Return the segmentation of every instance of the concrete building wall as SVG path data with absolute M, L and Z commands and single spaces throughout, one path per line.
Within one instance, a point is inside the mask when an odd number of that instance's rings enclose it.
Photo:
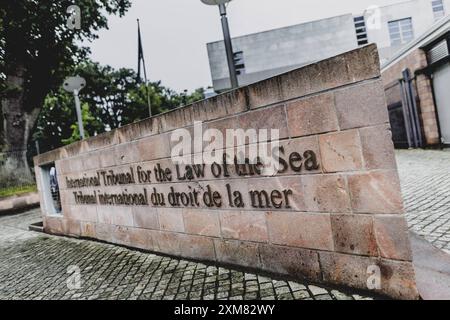
M 246 85 L 285 72 L 289 70 L 357 48 L 356 35 L 352 14 L 345 15 L 302 24 L 239 37 L 232 39 L 234 52 L 243 51 L 246 72 L 238 77 L 240 85 Z M 223 40 L 207 44 L 213 85 L 217 92 L 229 88 L 229 74 Z
M 386 6 L 380 8 L 380 28 L 373 27 L 367 29 L 369 42 L 377 44 L 379 50 L 381 63 L 386 61 L 405 44 L 397 46 L 391 46 L 391 42 L 388 25 L 389 22 L 407 18 L 411 18 L 413 28 L 414 38 L 416 38 L 427 31 L 436 21 L 432 9 L 432 0 L 412 0 L 392 5 Z M 450 0 L 443 0 L 444 9 L 447 16 L 450 12 Z M 366 19 L 366 22 L 373 13 L 373 11 L 363 13 Z

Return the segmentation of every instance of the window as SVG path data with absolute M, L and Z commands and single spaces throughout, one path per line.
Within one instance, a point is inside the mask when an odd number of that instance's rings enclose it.
M 441 18 L 445 16 L 445 12 L 442 0 L 432 0 L 432 8 L 435 20 L 439 20 Z
M 357 16 L 359 17 L 354 17 L 354 21 L 357 38 L 358 45 L 364 45 L 368 43 L 368 40 L 366 26 L 365 21 L 363 16 Z
M 391 46 L 396 46 L 404 44 L 410 41 L 414 38 L 412 23 L 412 18 L 407 18 L 403 19 L 389 22 L 388 25 L 391 42 Z
M 234 62 L 237 75 L 240 75 L 245 74 L 245 66 L 244 55 L 243 51 L 239 51 L 234 53 Z
M 449 49 L 448 44 L 446 39 L 443 40 L 436 44 L 427 52 L 427 56 L 429 64 L 432 64 L 441 60 L 449 56 Z

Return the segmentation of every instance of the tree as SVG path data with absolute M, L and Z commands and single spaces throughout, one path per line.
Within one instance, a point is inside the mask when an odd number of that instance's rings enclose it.
M 68 17 L 67 8 L 74 3 L 68 0 L 0 0 L 0 7 L 0 88 L 1 103 L 2 111 L 1 140 L 0 147 L 7 156 L 3 169 L 18 173 L 31 179 L 31 174 L 27 163 L 25 151 L 43 103 L 48 93 L 60 86 L 65 76 L 71 74 L 75 65 L 86 57 L 89 52 L 87 48 L 77 45 L 83 41 L 91 41 L 97 37 L 96 31 L 107 27 L 107 15 L 114 14 L 123 16 L 131 4 L 129 0 L 77 0 L 76 4 L 81 10 L 81 28 L 71 30 L 67 24 Z
M 153 115 L 179 107 L 183 102 L 190 103 L 204 98 L 203 89 L 198 89 L 190 95 L 180 94 L 166 87 L 162 86 L 160 82 L 153 82 L 148 85 L 140 83 L 134 70 L 123 68 L 116 70 L 109 66 L 103 66 L 97 63 L 87 60 L 74 68 L 74 73 L 79 75 L 86 79 L 86 86 L 79 94 L 82 105 L 84 127 L 86 136 L 91 136 L 144 119 L 149 116 L 148 107 L 148 97 L 150 97 Z M 79 135 L 73 95 L 60 89 L 51 92 L 46 98 L 37 122 L 37 126 L 33 136 L 33 140 L 38 140 L 41 147 L 41 153 L 75 141 L 79 139 Z
M 79 134 L 77 122 L 77 117 L 74 104 L 75 104 L 73 95 L 60 89 L 55 92 L 50 93 L 46 98 L 38 118 L 36 127 L 34 131 L 32 141 L 29 145 L 29 149 L 33 149 L 34 141 L 39 141 L 40 152 L 45 152 L 79 140 Z M 93 116 L 88 104 L 83 102 L 82 105 L 82 115 L 85 131 L 85 135 L 88 137 L 104 131 L 104 127 L 102 123 Z
M 120 127 L 123 123 L 123 113 L 129 106 L 131 102 L 129 94 L 138 85 L 135 72 L 133 70 L 124 68 L 116 70 L 109 66 L 101 66 L 100 64 L 89 61 L 85 61 L 76 68 L 75 73 L 79 75 L 85 79 L 87 84 L 86 88 L 80 92 L 80 96 L 83 102 L 88 104 L 93 115 L 105 126 L 103 129 L 114 129 Z M 104 130 L 100 130 L 102 133 Z

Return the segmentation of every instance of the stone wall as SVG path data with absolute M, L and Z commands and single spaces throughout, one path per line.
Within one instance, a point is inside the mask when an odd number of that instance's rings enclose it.
M 45 232 L 91 238 L 172 255 L 258 269 L 323 283 L 366 289 L 372 272 L 380 271 L 381 285 L 376 291 L 397 298 L 417 298 L 410 248 L 386 107 L 376 46 L 370 45 L 234 91 L 100 135 L 36 157 L 35 161 L 38 184 L 41 193 Z M 202 129 L 253 128 L 278 129 L 285 159 L 298 151 L 285 170 L 271 176 L 258 175 L 240 176 L 234 165 L 229 165 L 229 176 L 225 178 L 226 164 L 217 178 L 207 165 L 205 174 L 189 182 L 178 177 L 175 166 L 170 157 L 174 143 L 171 138 L 175 129 L 184 128 L 192 133 L 195 121 L 202 121 Z M 59 176 L 63 215 L 49 214 L 43 190 L 43 166 L 54 161 Z M 102 178 L 100 187 L 73 188 L 73 179 L 96 176 L 109 171 L 134 173 L 134 183 L 105 187 Z M 168 198 L 172 188 L 178 192 L 200 189 L 204 197 L 200 205 L 153 205 L 153 188 Z M 97 198 L 104 193 L 146 193 L 147 205 L 102 205 Z M 267 203 L 252 206 L 251 196 L 254 191 L 267 191 Z M 79 191 L 86 195 L 96 193 L 96 203 L 80 205 Z M 229 189 L 243 196 L 243 206 L 231 200 Z M 152 183 L 138 182 L 138 172 L 148 172 Z M 155 180 L 158 164 L 167 178 Z

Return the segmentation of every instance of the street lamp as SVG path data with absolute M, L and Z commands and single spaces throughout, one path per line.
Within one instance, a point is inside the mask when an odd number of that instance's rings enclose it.
M 78 125 L 81 139 L 83 140 L 85 138 L 84 131 L 82 116 L 80 102 L 78 94 L 86 85 L 86 82 L 84 78 L 77 76 L 73 77 L 69 77 L 65 79 L 63 86 L 64 90 L 65 90 L 74 94 L 75 104 L 78 122 Z
M 209 5 L 218 5 L 221 17 L 222 27 L 224 35 L 224 40 L 226 52 L 229 71 L 231 84 L 231 88 L 238 88 L 238 80 L 235 66 L 234 61 L 234 56 L 230 34 L 225 3 L 232 1 L 233 0 L 201 0 L 204 4 Z

